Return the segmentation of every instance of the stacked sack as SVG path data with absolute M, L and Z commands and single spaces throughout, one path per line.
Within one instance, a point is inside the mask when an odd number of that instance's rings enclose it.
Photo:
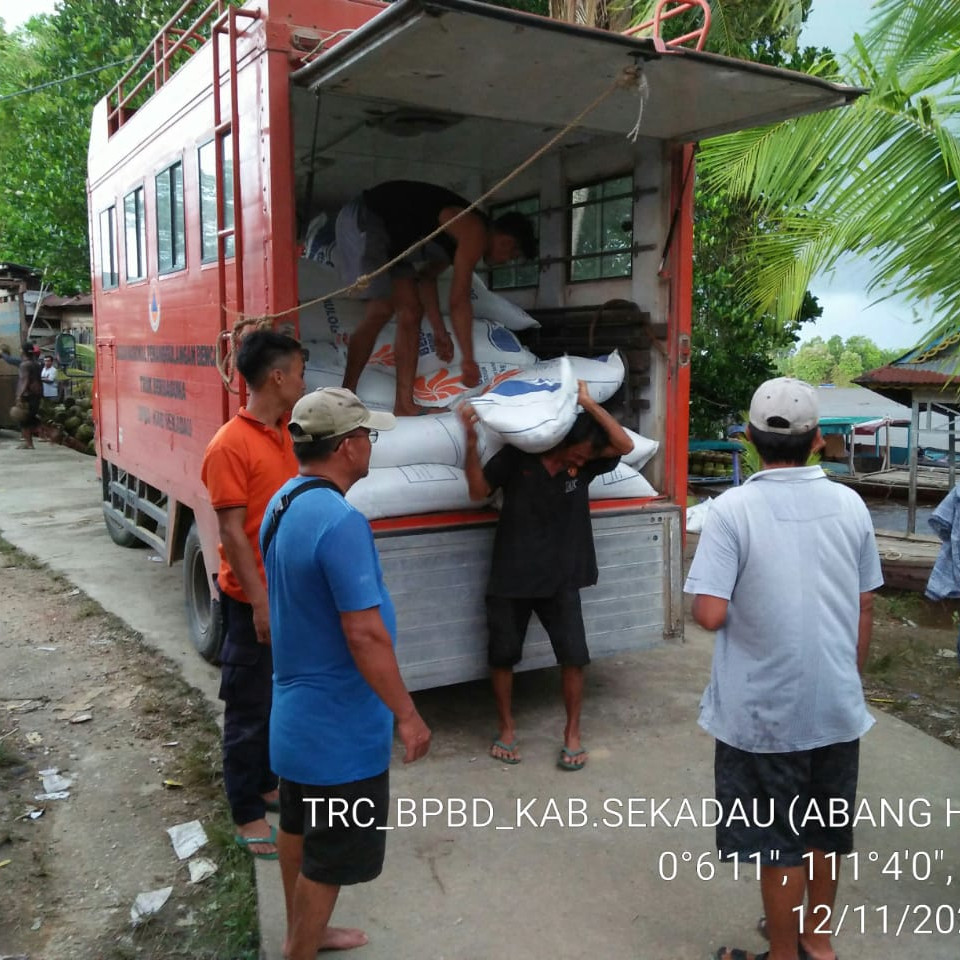
M 557 444 L 571 428 L 578 412 L 577 381 L 585 381 L 592 397 L 602 404 L 620 388 L 626 371 L 618 351 L 602 358 L 564 357 L 543 362 L 520 343 L 514 332 L 539 325 L 518 307 L 488 289 L 476 275 L 472 283 L 474 356 L 482 377 L 478 387 L 468 388 L 462 384 L 458 348 L 451 363 L 444 363 L 435 353 L 433 336 L 426 323 L 421 331 L 414 399 L 422 407 L 445 408 L 470 400 L 480 420 L 479 451 L 484 463 L 507 442 L 530 453 L 544 452 Z M 370 519 L 475 508 L 469 497 L 464 470 L 466 438 L 456 413 L 442 412 L 434 415 L 399 419 L 395 430 L 382 432 L 372 450 L 370 474 L 351 488 L 347 498 Z M 300 308 L 300 337 L 310 353 L 305 376 L 307 390 L 341 385 L 350 336 L 366 312 L 363 301 L 337 298 Z M 307 232 L 306 254 L 299 264 L 301 301 L 318 297 L 342 287 L 336 265 L 336 251 L 328 225 L 319 217 Z M 629 431 L 635 447 L 612 472 L 591 482 L 590 499 L 630 499 L 656 496 L 656 490 L 638 473 L 657 451 L 659 444 Z M 358 384 L 357 395 L 372 409 L 393 410 L 395 395 L 394 323 L 389 323 L 381 333 Z M 438 278 L 440 303 L 448 302 L 450 271 Z

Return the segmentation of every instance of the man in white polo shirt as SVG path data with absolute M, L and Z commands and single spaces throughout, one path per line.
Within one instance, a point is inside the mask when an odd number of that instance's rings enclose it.
M 806 466 L 811 453 L 822 448 L 816 391 L 804 381 L 781 377 L 762 384 L 752 399 L 747 433 L 760 455 L 763 469 L 713 502 L 684 589 L 694 595 L 693 617 L 704 629 L 717 630 L 711 678 L 701 702 L 700 725 L 716 738 L 716 797 L 725 812 L 716 834 L 720 855 L 748 865 L 759 855 L 761 890 L 766 916 L 760 925 L 771 946 L 754 960 L 836 960 L 828 931 L 837 887 L 839 858 L 853 849 L 852 827 L 829 822 L 830 800 L 838 798 L 854 805 L 858 776 L 859 739 L 874 723 L 866 708 L 859 675 L 868 653 L 872 623 L 872 592 L 883 583 L 871 519 L 864 503 L 854 491 L 830 480 L 819 466 Z M 820 810 L 827 825 L 810 822 L 796 834 L 791 828 L 790 806 L 796 811 Z M 752 960 L 748 952 L 720 947 L 716 960 Z M 750 814 L 750 824 L 733 814 L 740 806 Z

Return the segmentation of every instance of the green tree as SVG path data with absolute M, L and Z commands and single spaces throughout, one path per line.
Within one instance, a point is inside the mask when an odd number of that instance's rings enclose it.
M 878 0 L 869 29 L 838 64 L 831 58 L 822 59 L 813 69 L 824 77 L 870 89 L 848 108 L 718 138 L 703 153 L 699 170 L 710 186 L 757 205 L 764 232 L 755 236 L 751 245 L 760 269 L 741 279 L 741 288 L 752 304 L 786 319 L 798 316 L 811 277 L 835 264 L 844 253 L 869 258 L 872 268 L 870 291 L 892 290 L 933 304 L 934 324 L 925 341 L 955 326 L 960 309 L 960 271 L 955 270 L 954 251 L 960 243 L 960 218 L 956 216 L 960 173 L 960 96 L 960 6 L 956 0 L 932 4 L 923 0 Z
M 864 371 L 863 361 L 861 355 L 852 349 L 845 349 L 841 354 L 834 369 L 832 379 L 835 384 L 845 386 L 850 384 L 854 378 L 860 375 Z
M 835 362 L 828 348 L 821 338 L 815 338 L 809 343 L 804 345 L 796 354 L 791 365 L 791 375 L 815 385 L 824 382 L 828 381 Z
M 89 258 L 86 199 L 86 163 L 90 119 L 94 105 L 116 83 L 134 57 L 143 50 L 179 5 L 171 0 L 60 0 L 55 14 L 33 18 L 11 35 L 0 30 L 0 141 L 5 145 L 0 170 L 0 258 L 41 268 L 57 293 L 67 294 L 89 289 Z
M 820 336 L 812 338 L 790 353 L 779 358 L 778 370 L 782 375 L 793 376 L 813 382 L 831 382 L 841 385 L 847 385 L 862 372 L 885 365 L 905 353 L 903 349 L 883 350 L 867 337 L 860 335 L 852 336 L 845 341 L 837 334 L 825 342 Z
M 862 366 L 862 371 L 870 370 L 881 366 L 886 362 L 885 353 L 871 340 L 864 336 L 857 335 L 848 338 L 845 345 L 845 349 L 853 351 L 859 355 Z M 899 355 L 901 351 L 888 351 L 892 355 L 889 360 Z
M 825 343 L 828 350 L 835 362 L 839 362 L 844 349 L 844 343 L 843 338 L 838 335 L 834 335 Z

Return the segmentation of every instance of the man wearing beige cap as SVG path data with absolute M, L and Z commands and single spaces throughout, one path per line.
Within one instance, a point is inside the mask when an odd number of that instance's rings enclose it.
M 705 523 L 684 590 L 694 595 L 693 617 L 704 629 L 717 630 L 711 678 L 701 702 L 700 725 L 716 738 L 715 790 L 725 815 L 716 829 L 720 857 L 737 860 L 741 869 L 758 870 L 765 915 L 758 927 L 771 946 L 755 960 L 836 960 L 829 933 L 841 858 L 853 848 L 852 826 L 830 818 L 831 804 L 854 804 L 858 779 L 859 739 L 874 723 L 865 706 L 860 676 L 868 652 L 872 622 L 872 592 L 883 583 L 870 515 L 856 492 L 830 480 L 819 466 L 806 466 L 811 453 L 822 446 L 816 392 L 809 384 L 788 377 L 762 383 L 752 398 L 747 434 L 759 452 L 763 469 L 715 500 Z M 716 960 L 752 960 L 746 950 L 719 948 Z
M 304 396 L 295 404 L 288 427 L 299 464 L 299 476 L 287 482 L 272 499 L 264 515 L 259 538 L 267 576 L 274 669 L 274 687 L 270 729 L 270 763 L 280 777 L 280 828 L 277 841 L 287 912 L 287 936 L 283 952 L 289 960 L 312 960 L 320 947 L 341 949 L 364 945 L 368 937 L 360 930 L 328 927 L 341 885 L 367 882 L 379 875 L 383 865 L 389 797 L 388 779 L 394 716 L 405 751 L 404 762 L 413 762 L 428 753 L 431 735 L 403 683 L 394 651 L 397 624 L 369 523 L 344 497 L 352 485 L 368 473 L 371 449 L 379 431 L 395 427 L 393 414 L 369 411 L 349 389 L 324 387 Z

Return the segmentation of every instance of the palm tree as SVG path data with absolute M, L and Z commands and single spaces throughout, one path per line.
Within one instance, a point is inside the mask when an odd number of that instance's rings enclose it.
M 805 117 L 770 127 L 731 134 L 705 143 L 697 168 L 706 186 L 755 204 L 762 227 L 749 247 L 756 267 L 744 280 L 744 292 L 759 309 L 774 312 L 783 320 L 795 318 L 812 277 L 834 266 L 844 253 L 871 261 L 870 291 L 906 294 L 930 302 L 935 324 L 923 339 L 930 340 L 955 327 L 960 311 L 960 270 L 956 269 L 955 252 L 960 246 L 960 149 L 958 143 L 960 112 L 960 0 L 877 0 L 868 31 L 839 62 L 823 59 L 815 69 L 831 79 L 868 88 L 868 92 L 849 108 Z

